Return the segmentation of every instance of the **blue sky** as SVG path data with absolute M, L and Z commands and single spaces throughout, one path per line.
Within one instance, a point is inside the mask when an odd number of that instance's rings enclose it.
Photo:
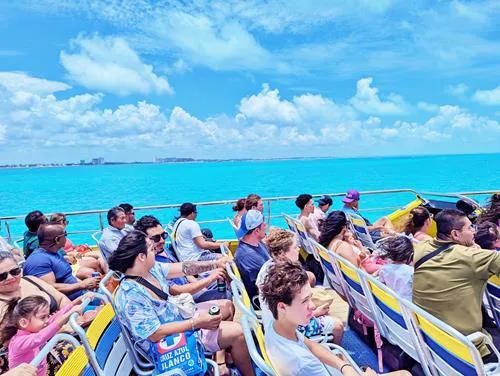
M 76 161 L 101 156 L 110 161 L 152 160 L 156 157 L 231 158 L 253 157 L 409 155 L 443 153 L 500 152 L 500 23 L 499 1 L 410 1 L 382 0 L 318 1 L 210 0 L 154 2 L 145 0 L 128 1 L 98 0 L 40 0 L 36 2 L 0 2 L 0 163 Z

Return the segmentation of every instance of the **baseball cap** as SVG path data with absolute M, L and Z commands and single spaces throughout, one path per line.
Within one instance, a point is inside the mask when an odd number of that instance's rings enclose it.
M 237 235 L 238 239 L 239 239 L 246 235 L 250 231 L 260 226 L 264 222 L 264 218 L 261 212 L 253 209 L 248 211 L 242 216 L 240 226 L 237 231 Z
M 353 189 L 349 190 L 348 190 L 345 196 L 342 200 L 342 202 L 346 203 L 350 203 L 354 201 L 356 201 L 360 199 L 360 195 L 358 191 Z
M 328 195 L 323 195 L 316 201 L 319 206 L 328 205 L 333 205 L 333 201 L 331 197 Z

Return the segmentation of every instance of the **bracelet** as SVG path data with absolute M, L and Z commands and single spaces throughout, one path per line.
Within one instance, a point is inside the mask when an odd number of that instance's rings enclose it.
M 192 318 L 190 319 L 191 327 L 192 331 L 195 331 L 194 322 L 194 318 Z
M 227 362 L 223 362 L 221 363 L 217 363 L 217 365 L 225 365 L 226 363 Z
M 340 372 L 343 373 L 343 372 L 344 367 L 353 367 L 351 364 L 348 363 L 344 364 L 342 367 L 341 365 Z

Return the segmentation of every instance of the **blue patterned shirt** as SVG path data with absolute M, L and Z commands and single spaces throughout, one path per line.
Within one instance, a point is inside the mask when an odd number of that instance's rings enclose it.
M 120 284 L 120 286 L 115 296 L 115 301 L 116 313 L 120 321 L 127 327 L 135 341 L 147 352 L 152 342 L 148 338 L 163 324 L 183 320 L 176 306 L 170 302 L 153 298 L 146 290 L 143 286 L 131 279 L 124 279 Z M 169 264 L 161 263 L 155 263 L 150 272 L 160 283 L 163 291 L 167 293 L 169 290 L 166 279 L 168 274 Z

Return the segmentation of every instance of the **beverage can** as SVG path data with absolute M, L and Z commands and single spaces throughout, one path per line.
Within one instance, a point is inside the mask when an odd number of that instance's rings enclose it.
M 226 292 L 226 283 L 224 279 L 218 279 L 217 282 L 217 291 L 222 293 Z
M 214 305 L 210 307 L 209 312 L 210 315 L 218 315 L 220 314 L 220 310 L 219 306 L 215 305 Z

